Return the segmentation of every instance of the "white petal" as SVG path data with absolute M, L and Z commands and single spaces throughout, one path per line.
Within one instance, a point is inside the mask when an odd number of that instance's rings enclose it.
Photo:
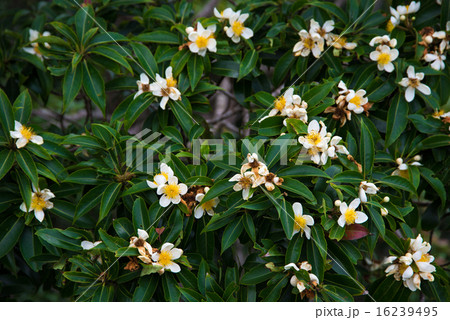
M 138 230 L 138 234 L 139 238 L 143 239 L 144 240 L 148 239 L 149 235 L 148 234 L 145 230 L 139 229 Z
M 183 250 L 178 248 L 174 248 L 170 250 L 172 260 L 176 260 L 176 259 L 180 258 L 183 253 Z
M 431 90 L 430 89 L 427 85 L 420 83 L 417 88 L 419 91 L 426 95 L 430 95 L 431 94 Z
M 167 207 L 171 202 L 165 195 L 162 195 L 159 201 L 160 206 L 163 207 Z
M 181 183 L 178 185 L 180 189 L 180 194 L 183 195 L 187 193 L 188 189 L 188 188 L 185 184 Z
M 165 267 L 165 268 L 169 270 L 173 273 L 177 273 L 181 271 L 181 267 L 176 263 L 172 262 L 170 264 Z
M 408 86 L 405 92 L 405 98 L 407 102 L 410 102 L 414 100 L 415 94 L 415 89 L 413 87 L 409 86 L 409 88 Z
M 167 242 L 168 243 L 164 243 L 161 248 L 161 251 L 169 251 L 175 246 L 171 243 Z
M 344 227 L 346 222 L 345 219 L 345 215 L 343 214 L 339 217 L 338 221 L 338 225 L 341 227 Z
M 349 205 L 350 208 L 355 209 L 359 206 L 361 201 L 360 200 L 359 198 L 355 198 Z
M 32 140 L 30 141 L 36 144 L 41 145 L 44 143 L 44 142 L 42 137 L 37 135 L 33 135 L 35 136 L 32 136 L 30 140 Z
M 295 216 L 302 216 L 303 212 L 303 209 L 301 203 L 297 202 L 296 202 L 292 205 Z
M 197 206 L 194 211 L 194 216 L 196 219 L 200 219 L 204 214 L 204 210 L 201 206 Z
M 16 142 L 16 144 L 17 148 L 21 148 L 25 146 L 28 142 L 28 140 L 24 138 L 19 138 Z
M 44 220 L 44 211 L 42 210 L 34 210 L 34 214 L 37 220 L 41 222 Z
M 366 220 L 367 222 L 368 216 L 366 214 L 360 211 L 355 212 L 357 213 L 356 220 L 355 218 L 355 223 L 356 223 L 360 224 L 365 222 Z
M 140 75 L 140 79 L 141 83 L 145 84 L 149 84 L 150 82 L 149 78 L 148 77 L 145 73 L 141 73 Z
M 344 202 L 343 201 L 340 205 L 340 212 L 343 214 L 345 214 L 348 208 L 347 204 Z
M 81 242 L 81 247 L 85 250 L 89 250 L 95 247 L 94 243 L 85 240 Z

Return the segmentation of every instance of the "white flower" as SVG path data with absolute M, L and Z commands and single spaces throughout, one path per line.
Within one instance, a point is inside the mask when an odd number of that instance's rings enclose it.
M 347 108 L 357 114 L 364 112 L 364 108 L 363 106 L 368 103 L 368 98 L 363 96 L 366 94 L 366 90 L 361 89 L 357 91 L 351 90 L 350 89 L 346 97 L 346 102 L 347 100 L 348 104 Z
M 157 194 L 162 195 L 159 202 L 162 207 L 166 207 L 172 203 L 176 204 L 180 203 L 181 199 L 181 195 L 186 194 L 188 189 L 186 185 L 182 183 L 178 183 L 178 178 L 174 176 L 168 178 L 167 184 L 159 185 L 157 189 Z
M 247 39 L 253 37 L 253 31 L 249 28 L 245 27 L 244 24 L 245 20 L 249 17 L 249 14 L 245 13 L 246 14 L 240 14 L 240 10 L 229 17 L 229 19 L 230 27 L 226 29 L 226 33 L 229 38 L 235 43 L 239 43 L 240 41 L 240 37 L 244 37 L 242 38 Z
M 312 34 L 305 30 L 301 30 L 299 33 L 301 40 L 294 45 L 293 51 L 295 56 L 300 56 L 307 57 L 312 51 L 313 57 L 319 58 L 321 53 L 324 49 L 324 39 L 317 34 L 318 33 Z
M 319 126 L 319 123 L 315 120 L 314 120 L 309 123 L 308 128 L 308 135 L 304 136 L 298 138 L 299 143 L 303 145 L 307 152 L 311 157 L 311 159 L 314 163 L 319 164 L 321 163 L 321 152 L 326 152 L 327 148 L 330 138 L 327 134 L 326 127 L 321 121 Z M 322 160 L 322 164 L 326 164 L 324 163 Z
M 330 41 L 331 39 L 330 33 L 333 29 L 334 31 L 334 26 L 335 22 L 333 20 L 329 20 L 324 23 L 322 27 L 320 27 L 320 24 L 313 19 L 311 19 L 310 22 L 310 28 L 309 33 L 312 35 L 316 34 L 318 35 L 326 41 Z
M 432 90 L 426 85 L 421 83 L 424 77 L 424 73 L 415 73 L 414 67 L 410 65 L 407 69 L 407 73 L 408 77 L 402 79 L 399 83 L 401 86 L 406 87 L 405 96 L 406 102 L 410 102 L 414 99 L 415 95 L 415 91 L 416 89 L 426 95 L 430 95 Z
M 229 178 L 229 182 L 237 182 L 233 187 L 233 191 L 238 191 L 242 190 L 242 195 L 244 200 L 247 200 L 252 197 L 253 194 L 250 195 L 250 189 L 253 185 L 256 180 L 255 175 L 252 171 L 247 171 L 249 172 L 245 172 L 242 174 L 235 174 L 230 180 Z
M 284 93 L 283 95 L 276 98 L 273 103 L 274 107 L 269 113 L 268 115 L 260 119 L 259 122 L 261 122 L 265 119 L 276 115 L 279 113 L 284 116 L 286 108 L 292 105 L 294 101 L 294 97 L 297 97 L 297 95 L 293 95 L 294 89 L 292 88 L 288 88 Z
M 348 94 L 348 90 L 349 91 L 345 83 L 341 80 L 338 84 L 338 88 L 340 89 L 339 92 L 340 95 Z
M 298 280 L 298 278 L 294 275 L 293 275 L 290 280 L 290 284 L 294 287 L 298 287 L 297 288 L 301 294 L 306 288 L 305 284 L 303 280 Z M 316 275 L 315 275 L 309 272 L 310 282 L 313 286 L 317 286 L 319 284 L 319 280 Z
M 53 209 L 53 203 L 48 201 L 56 196 L 48 189 L 39 190 L 33 185 L 32 187 L 33 189 L 31 202 L 30 206 L 27 211 L 25 202 L 20 205 L 20 210 L 24 212 L 29 212 L 34 211 L 35 216 L 38 221 L 42 222 L 44 218 L 44 209 Z
M 139 91 L 135 94 L 134 99 L 135 99 L 140 95 L 145 92 L 150 92 L 150 81 L 148 77 L 145 73 L 141 73 L 140 76 L 140 80 L 137 80 L 138 90 Z
M 307 124 L 308 118 L 306 107 L 295 105 L 293 105 L 284 109 L 284 111 L 287 118 L 296 119 L 297 119 Z M 285 121 L 288 119 L 284 119 L 283 122 L 284 125 L 287 126 L 287 122 Z M 306 104 L 307 103 L 303 101 L 303 103 L 305 103 Z
M 389 35 L 385 35 L 383 36 L 377 36 L 371 39 L 369 45 L 373 47 L 375 45 L 387 45 L 391 47 L 391 48 L 395 48 L 397 44 L 397 40 L 395 39 L 390 39 Z
M 400 15 L 397 10 L 396 10 L 392 7 L 390 7 L 390 12 L 392 16 L 390 18 L 390 23 L 391 23 L 393 27 L 398 26 L 400 23 Z
M 332 158 L 336 158 L 337 157 L 336 153 L 341 153 L 346 155 L 350 154 L 349 153 L 347 149 L 344 145 L 338 145 L 338 144 L 342 139 L 343 138 L 339 136 L 335 136 L 331 139 L 330 144 L 330 145 L 327 150 L 327 155 Z
M 148 233 L 145 230 L 141 229 L 137 229 L 138 237 L 133 236 L 132 238 L 131 236 L 129 247 L 136 248 L 137 248 L 141 256 L 145 257 L 150 255 L 154 252 L 150 244 L 146 241 L 149 237 Z
M 81 247 L 85 250 L 90 250 L 94 248 L 101 243 L 103 242 L 101 241 L 92 242 L 88 241 L 85 240 L 81 242 Z
M 10 136 L 15 139 L 17 139 L 16 144 L 17 148 L 21 148 L 23 147 L 30 141 L 36 144 L 41 145 L 44 143 L 43 139 L 41 136 L 34 134 L 33 130 L 30 128 L 23 125 L 19 122 L 15 120 L 15 124 L 14 131 L 10 131 Z
M 164 110 L 169 98 L 173 100 L 181 100 L 181 95 L 180 91 L 176 87 L 177 81 L 173 78 L 172 73 L 172 67 L 169 66 L 165 72 L 166 78 L 162 78 L 159 74 L 156 74 L 156 82 L 150 83 L 150 91 L 152 91 L 152 94 L 156 96 L 163 97 L 160 103 L 160 107 Z
M 217 43 L 214 37 L 215 25 L 209 26 L 206 30 L 199 21 L 198 23 L 196 31 L 189 33 L 188 37 L 191 42 L 189 45 L 189 48 L 191 52 L 199 54 L 201 56 L 205 56 L 207 49 L 211 52 L 216 52 L 217 50 L 216 45 Z
M 344 227 L 346 224 L 349 225 L 357 223 L 358 224 L 364 223 L 368 218 L 366 214 L 360 211 L 356 211 L 360 203 L 360 199 L 356 198 L 351 202 L 349 206 L 344 202 L 341 203 L 340 208 L 341 215 L 339 219 L 338 220 L 338 225 L 342 227 Z
M 216 197 L 202 204 L 197 206 L 194 211 L 194 218 L 199 219 L 204 215 L 205 211 L 209 216 L 213 216 L 214 214 L 214 208 L 219 204 L 220 200 Z M 206 194 L 209 190 L 209 188 L 205 186 L 205 193 L 198 193 L 195 198 L 196 202 L 201 202 Z
M 370 55 L 370 59 L 377 62 L 377 66 L 380 71 L 392 72 L 394 70 L 394 66 L 392 62 L 393 61 L 398 58 L 399 52 L 397 49 L 391 49 L 389 46 L 385 45 L 379 45 L 376 50 L 371 52 Z
M 311 231 L 310 226 L 314 226 L 314 219 L 309 215 L 303 215 L 303 209 L 301 203 L 297 202 L 296 202 L 294 203 L 293 204 L 293 209 L 295 217 L 294 228 L 294 234 L 301 232 L 302 236 L 304 232 L 305 234 L 307 239 L 310 239 L 311 235 Z
M 379 189 L 375 184 L 367 182 L 368 181 L 363 181 L 360 183 L 359 190 L 359 198 L 363 204 L 367 202 L 367 195 L 365 194 L 370 194 L 375 195 Z
M 167 164 L 161 162 L 160 167 L 160 173 L 155 175 L 154 177 L 154 181 L 151 181 L 147 180 L 147 183 L 149 187 L 153 189 L 157 188 L 161 185 L 164 185 L 169 179 L 170 178 L 174 176 L 174 172 L 173 171 Z
M 418 11 L 420 8 L 420 1 L 416 3 L 417 2 L 413 1 L 408 5 L 405 6 L 401 6 L 403 5 L 397 6 L 397 12 L 401 15 L 406 15 L 418 12 Z
M 251 169 L 253 173 L 254 173 L 256 178 L 259 178 L 259 176 L 264 176 L 270 173 L 267 167 L 264 163 L 259 161 L 258 156 L 256 153 L 251 154 L 249 153 L 248 152 L 247 159 L 248 162 L 242 165 L 241 170 L 241 174 L 249 169 Z
M 351 50 L 355 49 L 357 45 L 357 43 L 351 42 L 347 42 L 347 38 L 345 37 L 334 34 L 330 34 L 329 36 L 329 40 L 327 41 L 327 45 L 332 46 L 337 49 L 340 50 L 344 49 Z
M 215 17 L 219 18 L 220 21 L 226 20 L 230 19 L 231 16 L 235 14 L 235 12 L 230 8 L 228 8 L 224 10 L 219 12 L 215 7 L 214 9 L 214 13 Z
M 445 65 L 444 61 L 446 60 L 446 56 L 436 52 L 434 53 L 427 53 L 424 57 L 423 59 L 427 62 L 433 62 L 430 64 L 431 68 L 432 68 L 438 71 L 440 70 L 444 70 L 445 69 Z
M 180 266 L 172 260 L 177 260 L 183 254 L 183 250 L 178 248 L 174 248 L 174 245 L 171 243 L 164 243 L 161 248 L 160 253 L 157 252 L 152 255 L 152 259 L 159 265 L 163 267 L 162 271 L 165 270 L 169 270 L 173 273 L 177 273 L 181 271 Z
M 30 29 L 29 32 L 29 40 L 31 44 L 32 47 L 27 47 L 22 49 L 29 54 L 35 55 L 41 59 L 42 60 L 44 58 L 39 48 L 39 44 L 34 42 L 42 36 L 46 37 L 51 35 L 50 32 L 46 31 L 41 35 L 37 30 Z M 46 48 L 50 48 L 52 46 L 46 42 L 45 41 L 44 45 Z

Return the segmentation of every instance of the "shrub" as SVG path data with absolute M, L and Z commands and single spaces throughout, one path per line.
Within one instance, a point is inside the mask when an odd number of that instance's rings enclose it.
M 0 216 L 1 297 L 6 300 L 52 299 L 51 293 L 76 301 L 341 301 L 446 301 L 448 289 L 448 242 L 449 208 L 446 196 L 449 170 L 449 71 L 445 59 L 449 44 L 449 3 L 429 1 L 376 9 L 370 0 L 348 0 L 345 9 L 324 1 L 240 1 L 223 11 L 201 11 L 200 3 L 184 1 L 106 0 L 83 1 L 55 0 L 27 8 L 4 10 L 1 17 L 0 112 Z

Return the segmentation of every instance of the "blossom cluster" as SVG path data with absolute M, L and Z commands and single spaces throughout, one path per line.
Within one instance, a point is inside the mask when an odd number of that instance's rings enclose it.
M 287 125 L 286 119 L 297 119 L 305 123 L 308 121 L 307 110 L 308 104 L 298 95 L 294 94 L 294 88 L 288 88 L 284 93 L 284 94 L 276 98 L 273 104 L 274 108 L 270 111 L 268 115 L 260 119 L 259 122 L 261 122 L 269 117 L 275 116 L 279 114 L 286 117 L 282 124 Z
M 309 278 L 309 282 L 302 279 L 298 279 L 296 275 L 293 275 L 290 280 L 290 284 L 294 287 L 298 289 L 301 294 L 302 298 L 306 296 L 310 298 L 314 297 L 314 292 L 315 288 L 319 285 L 319 280 L 317 276 L 311 272 L 312 268 L 311 263 L 310 265 L 307 260 L 297 264 L 293 263 L 290 263 L 284 266 L 284 270 L 289 270 L 293 269 L 294 271 L 298 271 L 303 270 L 308 272 Z
M 437 270 L 431 263 L 434 261 L 434 257 L 428 253 L 431 249 L 431 245 L 427 242 L 423 241 L 422 236 L 418 235 L 416 239 L 411 239 L 410 242 L 409 248 L 406 254 L 400 257 L 392 256 L 386 258 L 385 262 L 390 264 L 385 271 L 387 276 L 394 275 L 395 280 L 399 281 L 403 281 L 404 286 L 408 288 L 412 291 L 421 290 L 421 279 L 432 282 L 435 277 L 431 274 Z

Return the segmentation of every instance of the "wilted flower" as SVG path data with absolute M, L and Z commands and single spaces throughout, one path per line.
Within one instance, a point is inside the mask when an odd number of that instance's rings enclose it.
M 303 212 L 303 208 L 301 204 L 302 203 L 296 202 L 292 205 L 295 217 L 294 228 L 294 234 L 301 232 L 302 236 L 304 232 L 305 234 L 307 239 L 310 239 L 311 235 L 311 231 L 310 227 L 314 225 L 314 219 L 309 215 L 304 215 Z
M 361 202 L 359 198 L 356 198 L 351 202 L 349 206 L 344 202 L 343 201 L 340 205 L 340 209 L 341 215 L 339 219 L 338 220 L 338 225 L 342 227 L 346 226 L 344 225 L 349 225 L 357 223 L 358 224 L 364 223 L 368 218 L 368 216 L 364 213 L 360 211 L 356 211 Z
M 30 128 L 23 125 L 19 122 L 15 120 L 15 124 L 14 131 L 10 131 L 10 135 L 12 138 L 17 139 L 16 144 L 17 148 L 21 148 L 23 147 L 30 141 L 36 144 L 41 145 L 44 143 L 43 139 L 41 136 L 34 134 L 33 130 Z
M 252 187 L 256 187 L 260 185 L 264 184 L 267 190 L 269 191 L 273 191 L 276 185 L 281 186 L 284 180 L 284 179 L 277 176 L 273 173 L 268 173 L 268 174 L 264 176 L 260 176 L 255 182 Z
M 371 52 L 370 55 L 370 59 L 377 62 L 377 66 L 380 71 L 392 72 L 394 70 L 394 66 L 392 62 L 393 61 L 398 57 L 399 53 L 397 49 L 391 49 L 389 46 L 385 45 L 379 45 L 376 50 Z
M 152 254 L 153 250 L 150 244 L 146 241 L 149 237 L 148 233 L 145 230 L 141 229 L 137 229 L 138 237 L 135 236 L 131 237 L 129 247 L 136 248 L 137 248 L 141 256 L 148 256 Z
M 189 33 L 188 38 L 191 42 L 189 45 L 189 48 L 191 52 L 199 54 L 201 56 L 205 56 L 208 49 L 211 52 L 216 52 L 217 50 L 216 45 L 217 43 L 214 37 L 214 34 L 216 27 L 215 25 L 209 26 L 206 30 L 199 21 L 196 30 Z
M 165 184 L 169 179 L 170 178 L 174 176 L 174 172 L 173 171 L 167 164 L 161 162 L 160 167 L 160 173 L 159 173 L 154 176 L 154 181 L 151 181 L 147 180 L 147 183 L 150 188 L 154 189 L 159 187 L 160 186 Z
M 414 66 L 409 66 L 407 69 L 407 73 L 408 77 L 402 79 L 399 83 L 401 86 L 406 87 L 405 96 L 406 102 L 410 102 L 414 99 L 415 95 L 415 91 L 416 89 L 426 95 L 430 95 L 431 91 L 429 87 L 421 82 L 424 77 L 424 73 L 415 73 Z
M 152 254 L 152 259 L 157 265 L 161 265 L 163 268 L 160 273 L 164 273 L 164 270 L 169 270 L 173 273 L 177 273 L 181 271 L 180 266 L 173 261 L 180 258 L 183 253 L 183 250 L 178 248 L 174 248 L 174 245 L 171 243 L 164 243 L 161 248 L 160 252 L 156 252 Z
M 194 218 L 199 219 L 204 215 L 205 211 L 209 216 L 213 216 L 214 214 L 214 208 L 219 204 L 220 200 L 216 197 L 200 205 L 200 204 L 195 208 L 194 213 Z M 201 202 L 206 194 L 209 190 L 209 188 L 205 186 L 204 192 L 206 193 L 198 193 L 195 198 L 196 201 Z
M 292 263 L 287 264 L 284 268 L 286 270 L 290 270 L 292 267 L 295 271 L 299 271 L 301 269 L 307 271 L 310 279 L 308 283 L 303 280 L 299 280 L 294 274 L 290 280 L 290 284 L 294 287 L 296 287 L 302 295 L 306 289 L 306 294 L 310 299 L 313 295 L 312 289 L 319 284 L 319 280 L 315 274 L 309 272 L 313 269 L 311 266 L 306 260 L 300 264 L 300 269 L 296 264 Z
M 247 158 L 248 162 L 241 166 L 241 173 L 242 173 L 250 169 L 254 174 L 257 179 L 260 175 L 263 176 L 267 175 L 269 172 L 267 166 L 263 163 L 259 161 L 258 156 L 256 153 L 250 154 L 250 152 L 247 156 Z
M 342 49 L 351 50 L 355 49 L 357 47 L 357 43 L 353 42 L 348 42 L 346 37 L 341 36 L 334 34 L 330 34 L 329 40 L 327 41 L 327 45 L 332 45 L 335 49 L 342 50 Z
M 445 65 L 444 61 L 446 60 L 446 56 L 437 52 L 433 52 L 435 53 L 427 53 L 424 57 L 423 59 L 427 62 L 431 62 L 430 67 L 438 71 L 440 70 L 444 70 L 445 69 Z
M 253 31 L 249 28 L 245 27 L 244 24 L 245 20 L 249 17 L 249 14 L 245 13 L 246 14 L 240 14 L 240 10 L 229 17 L 230 28 L 229 26 L 226 30 L 226 32 L 227 36 L 231 38 L 231 40 L 235 43 L 239 43 L 240 41 L 240 37 L 244 37 L 242 38 L 247 39 L 253 37 Z
M 20 210 L 24 212 L 29 212 L 34 211 L 34 214 L 37 220 L 41 222 L 44 220 L 44 209 L 53 209 L 53 203 L 48 201 L 56 196 L 48 189 L 38 190 L 33 184 L 32 188 L 33 188 L 31 203 L 27 211 L 27 208 L 25 202 L 20 205 Z
M 367 202 L 367 194 L 375 195 L 379 189 L 375 184 L 367 182 L 368 181 L 363 181 L 360 183 L 359 190 L 359 198 L 363 203 Z
M 186 185 L 182 183 L 178 183 L 178 178 L 174 176 L 168 178 L 167 184 L 159 185 L 157 189 L 157 194 L 161 196 L 159 202 L 162 207 L 166 207 L 172 203 L 176 204 L 180 203 L 182 195 L 186 194 L 188 189 Z
M 181 100 L 181 95 L 180 91 L 176 87 L 177 81 L 173 78 L 172 73 L 172 67 L 169 66 L 165 72 L 166 78 L 162 78 L 159 74 L 156 74 L 156 82 L 150 83 L 150 90 L 154 96 L 163 97 L 160 103 L 160 107 L 164 110 L 169 99 L 176 100 Z
M 135 94 L 134 99 L 135 99 L 140 95 L 145 92 L 150 92 L 150 81 L 148 77 L 145 73 L 141 73 L 140 76 L 140 80 L 137 81 L 138 88 L 138 92 Z
M 256 180 L 255 175 L 253 171 L 249 171 L 241 174 L 236 174 L 228 181 L 233 182 L 237 182 L 233 187 L 234 192 L 235 191 L 241 191 L 242 189 L 242 195 L 244 200 L 247 200 L 252 197 L 253 194 L 250 194 L 250 189 L 253 185 Z

